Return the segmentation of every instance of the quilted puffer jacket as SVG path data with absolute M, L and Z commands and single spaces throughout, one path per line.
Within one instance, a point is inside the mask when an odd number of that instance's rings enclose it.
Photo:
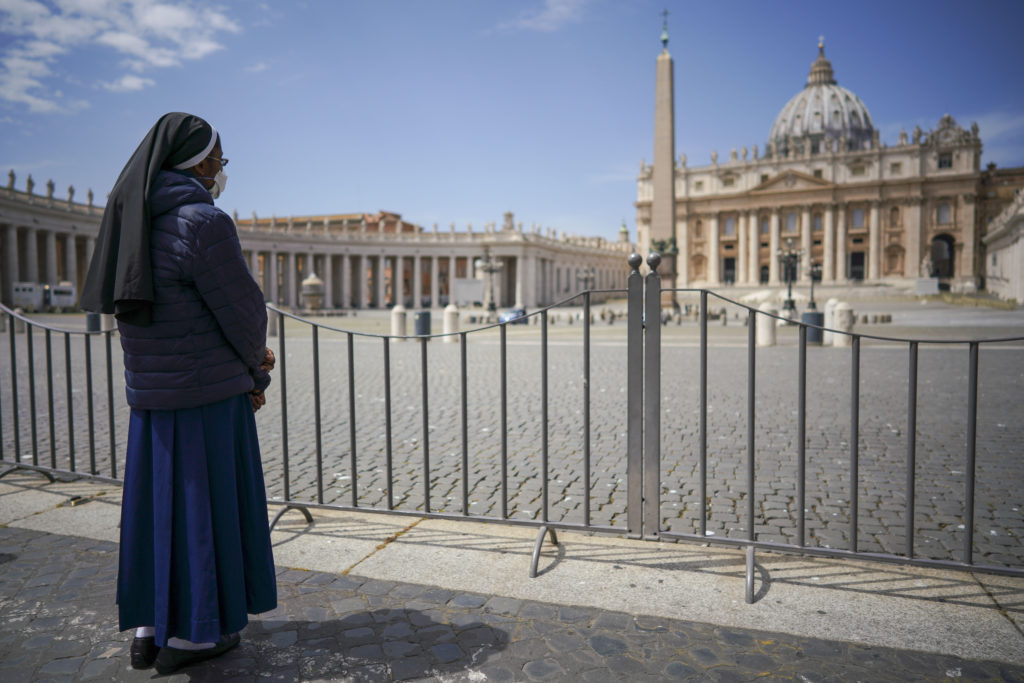
M 256 389 L 264 389 L 270 382 L 269 374 L 258 369 L 264 358 L 267 318 L 263 295 L 244 261 L 234 222 L 222 211 L 214 207 L 211 195 L 196 179 L 184 173 L 164 171 L 157 176 L 150 194 L 151 218 L 151 255 L 155 298 L 151 325 L 142 327 L 118 321 L 124 358 L 127 400 L 132 408 L 155 410 L 170 410 L 200 406 Z

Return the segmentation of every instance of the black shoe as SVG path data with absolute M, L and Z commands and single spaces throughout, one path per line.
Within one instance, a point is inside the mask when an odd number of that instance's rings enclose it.
M 158 649 L 155 643 L 155 637 L 135 637 L 131 643 L 130 652 L 130 661 L 132 669 L 146 669 L 152 667 L 158 653 Z
M 240 638 L 237 633 L 227 636 L 223 636 L 214 647 L 197 650 L 188 650 L 169 647 L 161 647 L 155 659 L 155 668 L 159 674 L 166 675 L 174 672 L 183 667 L 219 656 L 238 645 Z

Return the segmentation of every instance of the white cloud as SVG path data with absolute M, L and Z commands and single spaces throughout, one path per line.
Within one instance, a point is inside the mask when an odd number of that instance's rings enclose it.
M 131 74 L 126 74 L 116 81 L 112 82 L 100 82 L 101 86 L 113 92 L 128 92 L 137 91 L 149 86 L 155 85 L 155 81 L 151 79 Z
M 61 68 L 60 59 L 88 46 L 108 47 L 125 58 L 120 62 L 140 74 L 153 69 L 178 66 L 188 60 L 200 60 L 225 47 L 217 41 L 219 34 L 240 32 L 240 26 L 222 11 L 206 7 L 197 0 L 162 1 L 158 0 L 54 0 L 50 6 L 34 0 L 0 0 L 0 33 L 6 38 L 0 49 L 0 99 L 26 105 L 34 112 L 66 111 L 83 106 L 83 102 L 67 103 L 53 89 L 52 80 L 68 76 Z M 154 83 L 152 78 L 135 75 L 100 84 L 109 90 L 121 92 L 136 91 Z
M 252 73 L 258 73 L 266 70 L 269 66 L 264 62 L 259 62 L 252 65 L 245 67 L 245 71 Z
M 584 6 L 588 0 L 545 0 L 542 8 L 523 12 L 516 20 L 500 24 L 498 29 L 517 29 L 550 32 L 558 30 L 567 24 L 578 21 L 582 18 Z

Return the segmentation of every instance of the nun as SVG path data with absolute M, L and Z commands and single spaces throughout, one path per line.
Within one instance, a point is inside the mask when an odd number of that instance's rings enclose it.
M 213 204 L 225 188 L 227 163 L 218 132 L 199 116 L 170 112 L 157 121 L 124 167 L 108 199 L 82 295 L 83 309 L 115 315 L 123 352 L 129 420 L 123 492 L 117 596 L 120 630 L 136 629 L 130 652 L 132 668 L 154 667 L 162 675 L 221 654 L 236 646 L 249 615 L 275 609 L 277 597 L 262 468 L 254 414 L 263 404 L 275 358 L 266 344 L 267 317 L 263 296 L 244 259 L 233 220 Z

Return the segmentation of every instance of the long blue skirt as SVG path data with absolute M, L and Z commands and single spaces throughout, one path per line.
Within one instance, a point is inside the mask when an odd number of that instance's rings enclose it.
M 170 636 L 197 642 L 215 642 L 223 635 L 240 631 L 248 622 L 247 616 L 276 608 L 277 596 L 262 468 L 254 416 L 248 395 L 243 394 L 211 404 L 182 410 L 131 410 L 121 520 L 121 535 L 117 595 L 120 629 L 154 625 L 157 645 L 163 647 Z

